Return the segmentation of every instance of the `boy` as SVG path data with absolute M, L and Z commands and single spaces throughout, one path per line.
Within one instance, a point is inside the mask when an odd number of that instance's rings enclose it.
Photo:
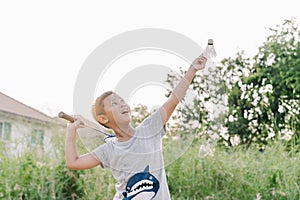
M 67 130 L 65 154 L 66 152 L 66 163 L 69 168 L 76 170 L 89 169 L 99 165 L 105 168 L 109 167 L 112 171 L 113 175 L 117 181 L 115 186 L 116 192 L 114 199 L 129 199 L 153 199 L 166 200 L 170 198 L 164 167 L 162 151 L 162 136 L 165 135 L 165 125 L 169 119 L 177 105 L 184 96 L 189 86 L 197 71 L 204 68 L 207 60 L 208 59 L 201 55 L 192 64 L 184 76 L 178 84 L 173 90 L 169 98 L 158 110 L 143 121 L 139 126 L 135 128 L 130 125 L 131 119 L 131 112 L 129 107 L 122 98 L 113 92 L 106 92 L 96 99 L 93 109 L 94 118 L 102 125 L 113 130 L 116 135 L 116 139 L 102 145 L 90 153 L 78 157 L 76 146 L 76 130 L 80 125 L 80 120 L 77 120 L 73 123 L 68 125 Z

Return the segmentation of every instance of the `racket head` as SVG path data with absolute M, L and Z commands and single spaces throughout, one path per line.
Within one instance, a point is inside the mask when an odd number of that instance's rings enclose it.
M 116 138 L 114 134 L 110 133 L 107 129 L 103 127 L 99 124 L 91 121 L 87 119 L 80 115 L 74 115 L 72 116 L 67 114 L 61 111 L 58 115 L 59 117 L 64 119 L 67 120 L 72 123 L 79 119 L 81 123 L 79 127 L 76 131 L 79 138 L 82 143 L 87 151 L 90 152 L 94 150 L 106 142 L 110 142 Z
M 101 145 L 105 143 L 115 139 L 115 135 L 111 133 L 106 129 L 99 124 L 91 121 L 79 115 L 80 116 L 75 116 L 76 119 L 80 119 L 83 125 L 79 126 L 81 127 L 76 130 L 81 141 L 87 150 L 90 152 L 94 150 Z
M 84 126 L 77 129 L 77 134 L 81 142 L 84 146 L 87 151 L 90 152 L 97 148 L 99 146 L 105 143 L 104 138 L 104 136 L 100 133 L 94 130 L 89 127 L 86 127 Z

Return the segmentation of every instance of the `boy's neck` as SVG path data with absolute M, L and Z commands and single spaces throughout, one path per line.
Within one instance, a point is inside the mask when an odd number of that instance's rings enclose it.
M 119 142 L 123 142 L 127 141 L 133 137 L 135 133 L 135 129 L 130 125 L 123 127 L 114 127 L 113 129 L 117 137 Z

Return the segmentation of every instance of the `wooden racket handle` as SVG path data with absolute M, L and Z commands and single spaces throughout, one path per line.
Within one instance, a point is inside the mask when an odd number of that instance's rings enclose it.
M 61 111 L 61 113 L 60 111 L 58 115 L 61 119 L 62 118 L 71 122 L 72 123 L 76 120 L 71 116 Z

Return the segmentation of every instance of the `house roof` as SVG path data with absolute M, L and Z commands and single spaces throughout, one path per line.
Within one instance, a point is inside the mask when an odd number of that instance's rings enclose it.
M 18 101 L 0 92 L 0 111 L 2 111 L 17 115 L 27 117 L 38 120 L 48 122 L 52 121 L 52 118 L 41 112 Z

